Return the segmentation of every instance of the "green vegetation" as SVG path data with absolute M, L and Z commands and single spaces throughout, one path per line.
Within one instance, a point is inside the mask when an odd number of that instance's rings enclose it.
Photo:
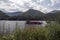
M 12 32 L 14 33 L 10 33 L 8 29 L 7 31 L 9 32 L 5 33 L 4 32 L 4 27 L 5 23 L 3 26 L 3 32 L 4 33 L 0 34 L 0 40 L 60 40 L 60 11 L 58 12 L 45 14 L 41 12 L 34 10 L 30 10 L 21 15 L 15 16 L 9 16 L 5 14 L 5 13 L 0 11 L 0 20 L 15 20 L 28 19 L 32 19 L 43 20 L 47 20 L 48 23 L 49 24 L 44 27 L 39 27 L 41 28 L 37 27 L 37 28 L 32 27 L 28 28 L 30 27 L 26 28 L 25 27 L 22 31 L 19 27 L 18 29 L 18 25 L 16 23 L 16 27 L 14 31 Z M 55 22 L 50 22 L 53 21 Z M 9 27 L 9 29 L 10 29 L 10 28 Z
M 46 14 L 40 11 L 32 9 L 31 9 L 27 11 L 22 13 L 23 14 L 21 14 L 14 16 L 13 16 L 6 15 L 10 13 L 5 13 L 1 11 L 0 12 L 0 20 L 28 20 L 26 19 L 35 20 L 43 20 L 47 21 L 45 20 L 50 21 L 58 21 L 60 24 L 60 10 L 55 10 L 54 12 L 54 9 L 52 13 L 52 11 L 48 13 L 46 13 Z M 13 12 L 13 14 L 14 14 L 14 13 Z
M 4 13 L 5 12 L 0 11 L 0 20 L 4 20 L 8 19 L 9 16 Z
M 45 27 L 43 27 L 37 28 L 39 27 L 35 28 L 33 27 L 27 28 L 25 28 L 21 31 L 17 26 L 16 28 L 12 34 L 2 35 L 0 35 L 0 40 L 60 40 L 60 25 L 57 23 L 47 23 L 49 24 Z M 17 24 L 16 23 L 16 25 L 17 25 Z

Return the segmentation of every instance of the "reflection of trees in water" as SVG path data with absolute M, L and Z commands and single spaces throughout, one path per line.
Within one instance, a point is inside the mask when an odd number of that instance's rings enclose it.
M 15 30 L 13 29 L 19 29 L 17 28 L 24 29 L 26 27 L 38 27 L 36 26 L 41 27 L 41 25 L 26 25 L 26 21 L 0 21 L 0 30 L 1 32 L 0 33 L 11 33 Z M 30 22 L 28 21 L 27 21 L 28 23 Z
M 10 24 L 8 24 L 8 28 L 6 28 L 6 33 L 9 34 L 11 33 L 11 29 Z
M 0 35 L 2 32 L 2 28 L 1 30 L 2 26 L 1 28 L 1 23 L 0 21 Z
M 11 32 L 11 28 L 9 23 L 7 29 L 6 26 L 6 21 L 4 21 L 2 22 L 4 23 L 0 22 L 0 34 L 7 34 L 5 33 L 10 34 Z
M 4 23 L 0 22 L 0 34 L 4 34 L 5 32 L 5 21 L 2 22 Z M 2 24 L 1 25 L 1 23 L 2 23 Z

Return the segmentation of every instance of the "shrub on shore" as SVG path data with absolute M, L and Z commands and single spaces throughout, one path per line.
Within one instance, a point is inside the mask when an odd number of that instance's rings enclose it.
M 22 32 L 20 29 L 14 30 L 14 32 L 12 34 L 8 35 L 9 34 L 1 36 L 0 39 L 1 40 L 60 40 L 60 25 L 56 23 L 57 24 L 51 24 L 46 26 L 46 27 L 35 28 L 31 27 L 33 28 L 25 28 Z

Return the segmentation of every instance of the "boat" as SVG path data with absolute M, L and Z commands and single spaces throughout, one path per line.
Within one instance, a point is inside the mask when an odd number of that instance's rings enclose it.
M 35 24 L 36 25 L 37 24 L 42 25 L 44 23 L 41 21 L 26 21 L 26 24 L 33 24 L 31 25 Z

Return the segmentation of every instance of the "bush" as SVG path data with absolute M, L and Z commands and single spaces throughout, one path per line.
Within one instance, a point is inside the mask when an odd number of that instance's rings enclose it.
M 14 31 L 13 33 L 9 35 L 5 35 L 0 37 L 0 40 L 60 40 L 60 25 L 56 23 L 52 24 L 51 22 L 50 25 L 45 26 L 47 27 L 43 27 L 37 28 L 39 27 L 35 28 L 31 27 L 32 28 L 25 28 L 25 29 L 21 31 L 19 28 L 15 30 Z

